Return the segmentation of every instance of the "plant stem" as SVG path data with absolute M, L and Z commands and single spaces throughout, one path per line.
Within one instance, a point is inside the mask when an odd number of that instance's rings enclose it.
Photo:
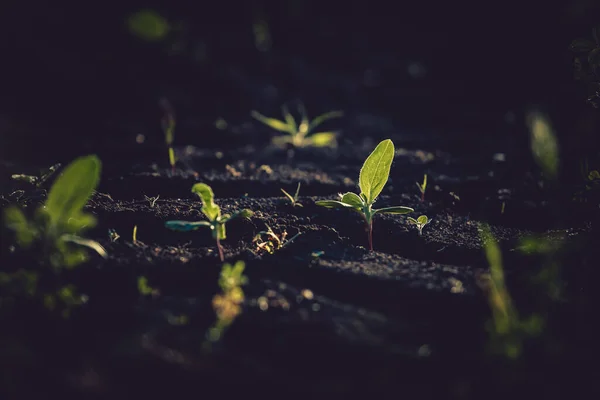
M 217 236 L 216 241 L 216 243 L 219 255 L 221 262 L 224 262 L 224 257 L 223 248 L 220 242 L 220 240 Z
M 421 202 L 425 202 L 424 201 L 425 192 L 423 191 L 421 191 Z
M 368 233 L 369 247 L 371 251 L 373 251 L 373 247 L 372 232 L 372 223 L 371 221 L 368 225 L 368 229 L 367 227 Z

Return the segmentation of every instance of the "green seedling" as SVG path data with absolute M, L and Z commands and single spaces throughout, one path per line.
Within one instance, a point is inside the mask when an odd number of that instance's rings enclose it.
M 175 169 L 176 159 L 173 147 L 174 137 L 175 123 L 175 119 L 174 112 L 170 104 L 166 99 L 162 99 L 160 104 L 162 109 L 164 113 L 163 117 L 161 121 L 162 128 L 165 136 L 165 141 L 168 151 L 169 162 L 171 166 L 172 171 L 176 170 Z
M 208 331 L 206 337 L 205 347 L 210 348 L 210 345 L 220 340 L 226 330 L 241 313 L 245 297 L 242 286 L 247 284 L 248 278 L 243 273 L 246 264 L 242 261 L 237 261 L 233 266 L 229 264 L 224 264 L 221 271 L 219 281 L 219 285 L 222 292 L 214 296 L 212 302 L 213 308 L 216 314 L 217 320 Z
M 39 176 L 20 174 L 14 174 L 10 177 L 15 180 L 26 182 L 40 188 L 60 167 L 62 164 L 58 163 L 52 166 L 51 166 L 45 170 L 41 171 Z
M 423 181 L 420 185 L 417 181 L 416 183 L 417 187 L 418 187 L 421 194 L 421 202 L 424 202 L 425 198 L 425 194 L 427 186 L 427 174 L 425 174 L 423 178 Z
M 301 182 L 298 182 L 297 188 L 295 193 L 294 196 L 290 195 L 288 192 L 283 189 L 280 189 L 283 193 L 290 201 L 292 206 L 294 207 L 298 206 L 299 207 L 304 207 L 298 201 L 299 197 L 299 193 L 301 185 Z
M 418 230 L 420 236 L 422 236 L 422 231 L 424 227 L 432 221 L 425 215 L 420 215 L 417 219 L 410 217 L 408 217 L 408 221 L 410 225 L 415 225 Z
M 394 146 L 392 141 L 388 139 L 379 143 L 378 145 L 365 161 L 360 171 L 359 178 L 359 187 L 361 191 L 360 195 L 350 192 L 343 194 L 339 201 L 333 200 L 327 200 L 317 201 L 315 204 L 329 208 L 348 208 L 356 211 L 360 213 L 364 220 L 367 233 L 370 250 L 373 250 L 372 236 L 373 216 L 378 213 L 399 214 L 406 214 L 414 211 L 412 208 L 401 206 L 388 207 L 380 209 L 373 209 L 372 207 L 387 182 L 394 155 Z
M 19 208 L 13 206 L 4 210 L 5 223 L 7 227 L 15 232 L 18 245 L 25 249 L 30 248 L 35 245 L 39 246 L 45 259 L 49 259 L 51 265 L 56 268 L 76 266 L 87 259 L 87 252 L 81 247 L 86 247 L 95 251 L 103 257 L 107 257 L 106 251 L 99 243 L 79 236 L 82 232 L 96 225 L 96 220 L 94 216 L 83 212 L 83 208 L 91 197 L 99 182 L 101 167 L 101 161 L 94 155 L 78 158 L 68 165 L 51 187 L 46 201 L 43 206 L 37 209 L 33 219 L 29 220 Z
M 338 111 L 333 111 L 322 114 L 311 121 L 308 117 L 306 112 L 304 106 L 300 104 L 297 111 L 302 115 L 299 124 L 286 107 L 282 107 L 282 111 L 285 121 L 267 117 L 255 111 L 250 112 L 252 117 L 275 130 L 287 134 L 282 136 L 277 136 L 273 138 L 273 143 L 282 147 L 290 146 L 294 148 L 311 147 L 333 147 L 337 144 L 336 140 L 337 132 L 323 132 L 313 133 L 316 127 L 330 119 L 342 117 L 344 112 Z
M 269 254 L 274 254 L 275 251 L 283 248 L 297 238 L 300 234 L 300 232 L 288 240 L 287 237 L 287 231 L 283 231 L 279 236 L 273 231 L 271 227 L 267 225 L 267 230 L 257 233 L 253 240 L 257 247 L 256 251 L 260 253 L 261 252 L 265 252 Z
M 203 183 L 197 183 L 192 188 L 192 192 L 199 196 L 203 204 L 201 211 L 209 221 L 167 221 L 165 226 L 172 230 L 184 232 L 194 231 L 202 227 L 206 227 L 211 229 L 213 238 L 215 239 L 220 259 L 223 263 L 224 259 L 223 249 L 221 243 L 226 237 L 226 233 L 225 224 L 232 219 L 240 217 L 247 218 L 251 216 L 253 212 L 247 209 L 239 211 L 231 215 L 227 214 L 221 215 L 220 207 L 214 203 L 214 195 L 212 189 L 207 185 Z

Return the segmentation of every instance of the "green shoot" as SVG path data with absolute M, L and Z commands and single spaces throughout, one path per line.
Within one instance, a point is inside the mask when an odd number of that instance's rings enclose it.
M 417 219 L 410 217 L 408 217 L 408 221 L 410 225 L 415 225 L 418 230 L 420 236 L 422 236 L 422 231 L 424 227 L 432 221 L 425 215 L 420 215 Z
M 160 104 L 162 108 L 164 113 L 163 117 L 161 121 L 162 128 L 165 136 L 165 141 L 168 151 L 169 162 L 171 166 L 172 171 L 176 170 L 175 169 L 176 159 L 173 147 L 174 137 L 175 123 L 175 119 L 174 112 L 170 104 L 166 99 L 162 99 Z
M 286 231 L 278 235 L 267 225 L 267 230 L 257 233 L 253 240 L 257 247 L 256 251 L 260 253 L 261 252 L 265 252 L 269 254 L 274 254 L 275 251 L 283 248 L 290 243 L 300 235 L 300 232 L 288 240 Z
M 427 174 L 425 174 L 423 178 L 423 181 L 420 185 L 417 181 L 416 183 L 417 187 L 418 187 L 421 194 L 421 202 L 424 202 L 426 189 L 427 187 Z
M 294 196 L 290 195 L 288 192 L 283 189 L 280 189 L 284 194 L 290 201 L 292 206 L 294 207 L 298 206 L 299 207 L 304 207 L 298 201 L 300 188 L 301 186 L 301 182 L 298 182 L 297 188 L 295 193 Z
M 280 146 L 291 146 L 294 148 L 311 147 L 335 147 L 337 143 L 337 132 L 324 132 L 312 133 L 317 127 L 329 119 L 338 118 L 343 116 L 343 112 L 339 111 L 333 111 L 322 114 L 311 121 L 308 117 L 303 105 L 299 105 L 298 111 L 302 116 L 299 123 L 288 110 L 286 106 L 282 107 L 282 112 L 284 117 L 284 121 L 267 117 L 255 111 L 250 112 L 252 117 L 275 130 L 284 133 L 284 136 L 277 136 L 273 138 L 273 143 Z
M 365 161 L 360 171 L 359 178 L 359 187 L 361 191 L 360 195 L 350 192 L 340 195 L 340 201 L 330 200 L 317 201 L 315 204 L 329 208 L 348 208 L 356 211 L 363 217 L 368 237 L 369 249 L 373 250 L 372 234 L 373 220 L 373 216 L 377 213 L 402 214 L 413 212 L 412 208 L 400 206 L 396 206 L 379 209 L 373 209 L 372 206 L 383 189 L 388 179 L 394 155 L 394 146 L 392 141 L 388 139 L 379 143 L 378 145 Z
M 221 271 L 219 281 L 219 285 L 221 289 L 221 293 L 214 296 L 212 302 L 213 308 L 217 316 L 217 320 L 207 332 L 207 341 L 204 346 L 210 348 L 210 345 L 220 340 L 226 330 L 241 313 L 245 297 L 242 286 L 247 284 L 248 278 L 243 273 L 246 264 L 242 261 L 237 261 L 233 266 L 229 264 L 224 264 Z
M 251 216 L 253 212 L 247 209 L 239 211 L 231 215 L 227 214 L 221 215 L 220 207 L 214 203 L 214 195 L 212 189 L 207 185 L 203 183 L 197 183 L 192 188 L 192 192 L 199 196 L 203 204 L 201 211 L 209 221 L 167 221 L 164 225 L 168 228 L 175 231 L 186 232 L 196 230 L 202 227 L 210 228 L 212 235 L 216 242 L 216 246 L 218 251 L 220 259 L 223 263 L 224 259 L 223 248 L 220 241 L 226 239 L 226 233 L 225 224 L 232 219 L 240 217 L 247 218 Z
M 78 158 L 68 165 L 52 185 L 46 201 L 43 206 L 37 209 L 33 220 L 29 220 L 19 207 L 10 207 L 4 210 L 5 223 L 7 227 L 15 232 L 18 245 L 25 249 L 35 245 L 40 247 L 44 256 L 49 258 L 51 265 L 56 268 L 65 267 L 73 267 L 87 260 L 87 253 L 80 247 L 86 247 L 95 251 L 103 257 L 107 257 L 106 251 L 99 243 L 78 236 L 85 230 L 95 226 L 96 220 L 93 215 L 84 213 L 83 209 L 97 187 L 100 178 L 101 162 L 95 155 Z M 75 243 L 76 247 L 70 246 Z
M 536 162 L 543 172 L 545 179 L 552 181 L 557 178 L 559 165 L 558 144 L 555 134 L 548 118 L 544 115 L 538 112 L 530 112 L 527 116 L 527 120 L 530 130 L 530 144 L 533 155 Z
M 137 225 L 134 225 L 133 229 L 132 238 L 133 243 L 136 244 L 137 242 L 137 232 L 138 228 Z

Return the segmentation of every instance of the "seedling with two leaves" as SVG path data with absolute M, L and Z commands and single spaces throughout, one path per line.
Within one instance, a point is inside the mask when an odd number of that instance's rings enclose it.
M 312 133 L 316 128 L 326 121 L 335 118 L 343 117 L 343 111 L 333 111 L 322 114 L 314 119 L 310 121 L 304 107 L 301 103 L 298 107 L 298 111 L 301 115 L 301 120 L 298 122 L 290 112 L 286 106 L 282 106 L 282 112 L 284 117 L 284 121 L 267 117 L 255 111 L 250 112 L 252 117 L 275 130 L 286 134 L 282 136 L 277 136 L 272 139 L 273 143 L 281 147 L 291 146 L 292 148 L 313 147 L 333 147 L 337 144 L 336 140 L 337 132 L 324 132 Z
M 299 193 L 301 185 L 301 183 L 299 182 L 295 193 L 294 196 L 290 195 L 288 192 L 283 189 L 280 189 L 284 194 L 290 201 L 292 206 L 295 207 L 304 207 L 298 201 L 299 197 Z
M 83 238 L 79 235 L 86 230 L 96 225 L 96 220 L 94 216 L 83 212 L 83 208 L 91 197 L 99 182 L 101 167 L 101 161 L 94 155 L 78 158 L 68 165 L 51 187 L 46 201 L 43 206 L 37 209 L 32 220 L 28 219 L 20 208 L 13 206 L 4 210 L 5 223 L 7 227 L 15 232 L 18 245 L 26 250 L 33 246 L 40 247 L 44 260 L 48 260 L 54 268 L 73 267 L 87 260 L 87 252 L 81 247 L 86 247 L 95 251 L 103 257 L 107 257 L 105 249 L 95 241 Z
M 203 227 L 211 228 L 212 235 L 216 242 L 216 246 L 218 250 L 220 260 L 224 261 L 223 249 L 220 241 L 226 239 L 226 231 L 225 224 L 233 219 L 240 217 L 247 218 L 253 214 L 252 210 L 245 209 L 232 214 L 222 214 L 219 206 L 214 203 L 214 195 L 212 189 L 207 184 L 201 183 L 197 183 L 192 188 L 192 192 L 199 196 L 203 204 L 201 211 L 209 221 L 185 221 L 175 220 L 166 222 L 165 226 L 170 229 L 175 231 L 186 232 L 193 231 Z
M 410 217 L 407 218 L 410 225 L 415 225 L 418 230 L 420 236 L 422 236 L 422 231 L 424 227 L 432 221 L 425 215 L 420 215 L 417 219 Z
M 361 191 L 360 195 L 350 192 L 343 194 L 339 201 L 333 200 L 327 200 L 317 201 L 315 204 L 329 208 L 348 208 L 360 213 L 364 220 L 369 242 L 369 249 L 373 250 L 372 232 L 373 228 L 373 216 L 378 213 L 399 214 L 406 214 L 414 211 L 411 207 L 397 206 L 375 209 L 372 207 L 387 182 L 394 155 L 394 146 L 392 141 L 388 139 L 379 143 L 378 145 L 365 161 L 359 173 L 359 187 Z

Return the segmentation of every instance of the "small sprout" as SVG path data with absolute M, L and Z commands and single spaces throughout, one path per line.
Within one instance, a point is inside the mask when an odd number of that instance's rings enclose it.
M 288 192 L 283 189 L 280 189 L 284 194 L 290 201 L 292 206 L 294 207 L 298 206 L 299 207 L 304 207 L 298 201 L 299 197 L 299 193 L 301 185 L 301 182 L 298 182 L 297 188 L 295 193 L 294 196 L 290 195 Z
M 253 243 L 256 243 L 257 247 L 256 252 L 265 252 L 269 254 L 273 254 L 276 250 L 280 250 L 290 243 L 300 235 L 300 232 L 291 238 L 292 239 L 287 240 L 287 232 L 285 231 L 279 236 L 267 225 L 267 230 L 259 232 L 253 239 Z
M 417 219 L 410 217 L 408 217 L 409 224 L 414 225 L 415 225 L 418 230 L 420 236 L 422 236 L 422 231 L 424 227 L 432 221 L 425 215 L 420 215 Z
M 337 132 L 323 132 L 313 133 L 314 129 L 329 119 L 338 118 L 343 116 L 343 112 L 339 111 L 332 111 L 323 114 L 310 121 L 304 107 L 301 103 L 298 108 L 298 112 L 302 115 L 301 119 L 299 123 L 288 110 L 286 106 L 282 107 L 282 111 L 285 121 L 267 117 L 255 111 L 251 112 L 252 117 L 275 130 L 285 133 L 286 135 L 273 137 L 273 143 L 282 146 L 292 146 L 293 148 L 310 147 L 326 147 L 330 146 L 334 147 L 336 143 Z
M 373 209 L 372 206 L 383 189 L 388 179 L 394 155 L 394 146 L 392 140 L 388 139 L 379 143 L 378 145 L 365 161 L 360 171 L 359 178 L 360 195 L 350 192 L 343 194 L 339 201 L 333 200 L 327 200 L 317 201 L 315 204 L 329 208 L 348 208 L 358 212 L 363 217 L 368 237 L 369 247 L 373 251 L 372 234 L 372 230 L 373 216 L 377 213 L 402 214 L 413 212 L 412 208 L 401 206 L 396 206 L 379 209 Z
M 154 208 L 154 207 L 156 203 L 159 198 L 159 195 L 158 195 L 155 197 L 151 197 L 144 195 L 145 200 L 149 202 L 149 204 L 150 208 Z
M 427 186 L 427 174 L 425 174 L 423 178 L 423 181 L 420 185 L 417 181 L 416 183 L 417 187 L 418 187 L 421 194 L 421 202 L 424 202 L 425 198 L 425 194 Z
M 175 123 L 175 119 L 174 112 L 170 104 L 167 99 L 161 99 L 160 105 L 163 110 L 164 114 L 162 119 L 161 124 L 165 137 L 165 142 L 168 149 L 169 162 L 171 166 L 172 171 L 176 170 L 175 169 L 176 159 L 173 147 L 174 137 Z
M 208 221 L 183 221 L 175 220 L 166 222 L 165 226 L 170 229 L 175 231 L 186 232 L 196 230 L 202 227 L 207 227 L 211 229 L 212 235 L 216 242 L 216 246 L 218 250 L 220 261 L 224 261 L 223 249 L 221 243 L 226 237 L 226 233 L 225 224 L 232 219 L 240 217 L 247 218 L 253 214 L 252 210 L 245 209 L 237 212 L 231 215 L 227 214 L 221 215 L 220 207 L 214 203 L 214 195 L 212 189 L 207 185 L 203 183 L 197 183 L 192 188 L 192 192 L 199 196 L 203 205 L 201 209 L 202 213 L 207 217 Z
M 78 158 L 68 165 L 55 181 L 50 189 L 46 201 L 42 207 L 38 208 L 33 220 L 29 220 L 21 209 L 13 206 L 4 210 L 5 225 L 16 233 L 16 240 L 20 247 L 27 249 L 36 244 L 43 249 L 42 253 L 50 260 L 50 264 L 55 268 L 76 266 L 87 259 L 87 253 L 80 247 L 86 247 L 95 251 L 103 257 L 107 257 L 106 250 L 98 243 L 79 236 L 82 232 L 96 225 L 96 220 L 94 216 L 83 212 L 84 207 L 95 191 L 100 179 L 101 161 L 94 155 Z M 70 247 L 71 243 L 78 247 Z
M 134 244 L 137 244 L 137 236 L 138 226 L 134 224 L 132 236 L 132 240 Z

